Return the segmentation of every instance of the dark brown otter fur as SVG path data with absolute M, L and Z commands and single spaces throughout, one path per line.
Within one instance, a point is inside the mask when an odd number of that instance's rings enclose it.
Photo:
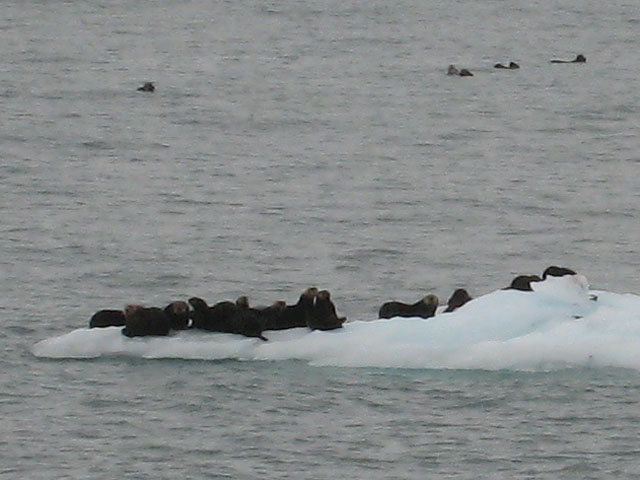
M 299 298 L 298 302 L 294 305 L 286 305 L 283 309 L 281 306 L 268 317 L 265 330 L 280 330 L 284 329 L 306 327 L 308 323 L 309 315 L 314 303 L 315 298 L 318 293 L 318 288 L 312 287 L 304 291 Z
M 536 282 L 543 281 L 540 277 L 536 275 L 522 275 L 515 277 L 509 286 L 504 289 L 506 290 L 511 289 L 515 290 L 524 291 L 532 291 L 531 283 Z
M 326 290 L 323 290 L 318 292 L 313 306 L 307 319 L 307 326 L 313 330 L 332 330 L 341 328 L 346 320 L 346 317 L 338 317 L 335 306 L 332 301 L 330 296 L 330 292 Z
M 210 307 L 203 299 L 196 297 L 192 297 L 187 301 L 193 309 L 192 315 L 193 323 L 193 328 L 201 329 L 211 331 L 227 333 L 232 333 L 234 329 L 233 325 L 235 316 L 238 308 L 235 303 L 228 301 L 220 302 Z
M 102 328 L 114 326 L 125 326 L 125 316 L 122 310 L 105 309 L 97 312 L 91 317 L 89 324 L 89 328 Z
M 444 312 L 452 312 L 458 308 L 469 302 L 472 298 L 465 289 L 456 289 L 448 301 L 448 305 Z
M 396 317 L 412 317 L 429 318 L 434 316 L 439 303 L 438 297 L 434 295 L 430 294 L 413 304 L 408 304 L 396 301 L 385 302 L 380 308 L 378 318 L 382 318 L 386 319 Z
M 155 307 L 145 307 L 138 305 L 127 305 L 124 312 L 125 318 L 125 325 L 122 331 L 124 335 L 129 337 L 144 336 L 165 336 L 169 334 L 170 328 L 170 322 L 164 311 Z
M 155 90 L 155 86 L 153 82 L 145 82 L 144 85 L 138 88 L 137 91 L 146 92 L 154 92 Z
M 552 63 L 561 63 L 565 64 L 576 63 L 586 63 L 586 57 L 582 54 L 578 54 L 575 59 L 571 60 L 559 60 L 555 59 L 550 61 Z
M 193 319 L 193 328 L 202 329 L 215 332 L 239 334 L 249 337 L 256 337 L 264 340 L 268 340 L 261 334 L 264 329 L 264 325 L 260 318 L 250 308 L 243 306 L 248 304 L 248 300 L 244 297 L 240 297 L 236 303 L 225 301 L 219 302 L 209 308 L 208 304 L 202 299 L 195 297 L 188 300 L 194 310 L 192 315 Z
M 574 275 L 577 273 L 570 269 L 563 267 L 551 266 L 546 268 L 542 276 L 543 280 L 550 276 L 559 277 L 567 275 Z
M 507 69 L 511 70 L 515 69 L 519 69 L 520 67 L 518 64 L 512 61 L 513 62 L 510 62 L 508 66 L 503 65 L 502 63 L 498 63 L 494 65 L 494 68 L 499 69 Z
M 164 311 L 169 320 L 171 329 L 174 330 L 184 330 L 188 328 L 190 323 L 190 313 L 188 304 L 183 301 L 174 301 L 165 307 Z

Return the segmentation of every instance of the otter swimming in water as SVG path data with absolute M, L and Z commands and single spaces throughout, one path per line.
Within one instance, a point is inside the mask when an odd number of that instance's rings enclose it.
M 502 63 L 498 63 L 494 65 L 494 68 L 499 69 L 507 69 L 511 70 L 515 69 L 519 69 L 520 67 L 517 63 L 513 62 L 510 62 L 508 66 L 503 65 Z
M 447 75 L 460 76 L 473 76 L 473 74 L 469 70 L 464 68 L 459 70 L 455 65 L 452 64 L 448 66 Z
M 586 57 L 582 54 L 578 54 L 574 60 L 561 60 L 555 59 L 550 61 L 550 63 L 561 63 L 565 64 L 572 63 L 586 63 Z
M 153 92 L 155 91 L 155 87 L 153 82 L 145 82 L 144 85 L 138 88 L 137 91 L 146 92 Z

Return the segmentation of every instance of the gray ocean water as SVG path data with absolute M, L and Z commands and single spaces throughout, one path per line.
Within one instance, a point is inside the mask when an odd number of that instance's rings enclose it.
M 640 235 L 640 109 L 638 43 L 640 11 L 633 1 L 282 1 L 3 1 L 0 19 L 0 193 L 0 312 L 0 478 L 264 479 L 279 478 L 525 478 L 574 479 L 633 478 L 640 469 L 640 371 L 619 369 L 578 369 L 532 372 L 327 368 L 294 361 L 262 362 L 133 359 L 49 360 L 34 357 L 32 347 L 38 341 L 84 326 L 93 312 L 134 302 L 160 306 L 196 295 L 214 301 L 246 295 L 256 304 L 295 300 L 311 284 L 331 291 L 339 313 L 353 320 L 373 320 L 383 300 L 414 301 L 431 292 L 445 299 L 459 286 L 478 296 L 506 285 L 516 273 L 539 273 L 552 263 L 570 267 L 587 276 L 593 287 L 614 292 L 640 292 L 638 242 Z M 551 58 L 573 59 L 579 52 L 587 56 L 586 65 L 549 64 Z M 449 63 L 475 72 L 473 78 L 448 77 Z M 494 70 L 494 62 L 519 62 L 519 71 Z M 156 82 L 153 94 L 135 91 L 145 81 Z

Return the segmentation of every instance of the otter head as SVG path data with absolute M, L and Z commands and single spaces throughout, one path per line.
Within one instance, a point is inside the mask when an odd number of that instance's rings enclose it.
M 537 282 L 543 280 L 539 276 L 535 275 L 521 275 L 516 277 L 515 277 L 508 288 L 508 289 L 512 289 L 524 291 L 532 291 L 531 282 Z
M 574 275 L 577 273 L 570 269 L 563 267 L 551 266 L 546 268 L 542 276 L 543 281 L 548 276 L 552 276 L 559 277 L 567 275 Z
M 178 315 L 182 315 L 188 312 L 189 311 L 189 307 L 187 303 L 183 301 L 175 301 L 170 304 L 170 310 L 173 314 Z
M 467 291 L 464 289 L 456 289 L 452 295 L 450 302 L 461 302 L 461 301 L 465 302 L 470 300 L 471 298 Z
M 318 292 L 318 289 L 315 287 L 310 287 L 303 292 L 303 295 L 307 296 L 311 296 L 313 297 L 317 296 Z
M 322 291 L 317 292 L 317 299 L 320 300 L 325 301 L 330 300 L 330 292 L 326 290 L 322 290 Z
M 448 75 L 457 75 L 460 73 L 458 69 L 452 64 L 450 65 L 449 66 L 447 72 Z
M 193 297 L 188 300 L 188 303 L 192 306 L 195 311 L 199 311 L 200 312 L 205 311 L 209 308 L 207 304 L 203 299 L 197 297 Z
M 586 61 L 586 57 L 582 54 L 578 54 L 575 59 L 574 62 L 579 63 L 585 63 Z
M 427 305 L 437 307 L 439 304 L 439 299 L 436 295 L 432 294 L 427 294 L 423 299 L 423 303 Z
M 236 301 L 236 306 L 240 307 L 241 308 L 249 308 L 249 304 L 248 297 L 246 296 L 240 296 Z

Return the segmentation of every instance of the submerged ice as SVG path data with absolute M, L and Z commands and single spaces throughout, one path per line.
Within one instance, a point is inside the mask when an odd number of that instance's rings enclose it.
M 342 329 L 333 331 L 311 331 L 305 328 L 265 332 L 268 342 L 230 334 L 184 331 L 168 337 L 127 338 L 121 334 L 121 328 L 90 329 L 82 328 L 63 335 L 38 342 L 32 349 L 36 356 L 54 358 L 91 358 L 117 355 L 153 358 L 265 360 L 302 360 L 314 365 L 354 367 L 544 370 L 578 366 L 640 368 L 640 295 L 588 290 L 586 277 L 576 275 L 550 278 L 532 285 L 534 291 L 498 290 L 476 298 L 452 313 L 439 313 L 430 319 L 402 318 L 350 321 Z

